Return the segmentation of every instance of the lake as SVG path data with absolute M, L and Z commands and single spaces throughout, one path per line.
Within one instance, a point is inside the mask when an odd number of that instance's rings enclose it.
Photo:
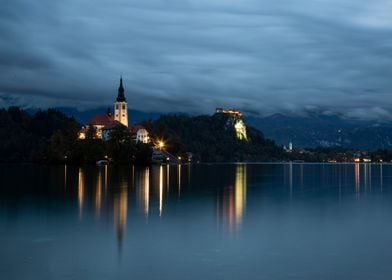
M 187 279 L 392 279 L 392 164 L 287 164 L 206 164 L 139 167 L 127 166 L 83 166 L 0 165 L 0 279 L 6 279 Z

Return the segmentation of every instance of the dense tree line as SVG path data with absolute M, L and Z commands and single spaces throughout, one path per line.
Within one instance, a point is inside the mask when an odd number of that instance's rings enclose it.
M 155 143 L 147 144 L 136 144 L 125 127 L 117 127 L 111 134 L 111 139 L 105 142 L 95 137 L 96 133 L 93 128 L 88 130 L 85 140 L 78 140 L 78 133 L 81 127 L 74 119 L 66 116 L 57 110 L 51 109 L 41 111 L 31 114 L 17 107 L 11 107 L 7 109 L 0 109 L 0 162 L 26 162 L 59 163 L 65 162 L 78 164 L 85 163 L 94 163 L 98 160 L 107 158 L 116 163 L 126 163 L 147 164 L 151 162 L 152 147 Z M 295 149 L 290 153 L 285 152 L 271 140 L 265 138 L 261 132 L 251 127 L 247 128 L 248 141 L 238 140 L 233 126 L 228 120 L 228 116 L 221 114 L 210 116 L 165 115 L 154 121 L 147 121 L 143 124 L 149 132 L 154 141 L 163 140 L 165 144 L 165 149 L 175 156 L 180 156 L 185 159 L 188 152 L 192 152 L 194 161 L 215 162 L 256 161 L 275 161 L 302 160 L 310 162 L 324 162 L 332 160 L 343 162 L 352 161 L 354 157 L 368 158 L 374 161 L 392 161 L 392 150 L 364 151 L 360 152 L 349 148 L 337 147 L 306 149 Z
M 66 116 L 57 110 L 51 109 L 30 114 L 19 108 L 15 107 L 11 107 L 7 109 L 0 109 L 0 161 L 5 162 L 26 162 L 59 163 L 64 162 L 81 164 L 82 163 L 93 163 L 99 160 L 107 158 L 112 160 L 117 163 L 137 163 L 148 164 L 151 158 L 151 146 L 142 144 L 135 144 L 124 126 L 114 130 L 111 140 L 106 142 L 95 138 L 95 133 L 94 129 L 90 129 L 85 140 L 78 140 L 78 133 L 81 127 L 74 119 Z
M 17 162 L 46 161 L 56 156 L 55 153 L 64 155 L 63 147 L 70 146 L 78 132 L 79 126 L 75 120 L 67 117 L 55 110 L 50 109 L 45 111 L 39 111 L 31 115 L 25 111 L 15 107 L 11 107 L 7 109 L 0 109 L 0 161 Z M 60 150 L 55 151 L 54 147 L 57 143 Z

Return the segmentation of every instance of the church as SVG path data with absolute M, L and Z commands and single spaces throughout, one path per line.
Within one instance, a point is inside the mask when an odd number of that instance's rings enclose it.
M 149 143 L 150 141 L 149 134 L 147 130 L 140 125 L 133 126 L 129 126 L 128 115 L 128 105 L 127 101 L 125 97 L 125 92 L 123 84 L 123 80 L 121 76 L 117 97 L 114 103 L 114 113 L 112 114 L 110 109 L 104 114 L 99 114 L 92 117 L 88 123 L 84 126 L 82 128 L 79 133 L 79 139 L 86 139 L 88 129 L 95 128 L 95 139 L 101 139 L 105 141 L 110 140 L 110 135 L 113 130 L 119 126 L 123 126 L 126 127 L 136 143 Z

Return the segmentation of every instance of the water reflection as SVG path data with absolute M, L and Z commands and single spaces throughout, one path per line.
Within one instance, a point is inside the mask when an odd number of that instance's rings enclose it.
M 289 182 L 290 196 L 292 196 L 293 190 L 293 164 L 291 161 L 289 164 Z
M 114 220 L 115 228 L 117 233 L 118 245 L 118 246 L 121 251 L 122 246 L 124 233 L 126 228 L 127 219 L 128 205 L 128 186 L 126 182 L 123 182 L 118 192 L 114 194 Z
M 243 221 L 243 218 L 246 207 L 247 183 L 247 165 L 243 164 L 238 164 L 235 169 L 235 173 L 234 188 L 232 185 L 225 188 L 221 202 L 218 201 L 218 208 L 221 204 L 222 209 L 218 209 L 218 211 L 221 211 L 221 214 L 218 213 L 218 220 L 221 216 L 223 222 L 226 229 L 230 232 L 236 231 L 240 229 Z
M 168 163 L 166 166 L 166 184 L 167 192 L 171 191 L 170 190 L 170 166 Z
M 151 168 L 147 167 L 136 173 L 135 177 L 136 179 L 135 184 L 139 205 L 141 205 L 143 211 L 146 216 L 148 216 L 149 212 L 150 190 L 150 169 Z
M 65 163 L 64 168 L 64 190 L 66 190 L 67 178 L 67 166 Z
M 84 173 L 82 168 L 79 168 L 78 173 L 78 197 L 79 215 L 80 220 L 82 217 L 83 208 L 84 196 L 85 187 L 84 184 Z
M 100 217 L 102 201 L 102 171 L 101 168 L 98 172 L 97 180 L 96 184 L 95 193 L 95 203 L 96 217 L 98 218 Z
M 104 175 L 105 179 L 105 196 L 107 195 L 108 183 L 108 167 L 106 164 L 104 168 L 105 172 L 105 177 Z
M 235 190 L 235 194 L 236 220 L 236 224 L 239 225 L 242 223 L 242 220 L 246 204 L 246 192 L 247 182 L 246 165 L 237 165 L 236 170 Z
M 360 195 L 360 165 L 359 163 L 355 163 L 354 167 L 355 171 L 355 186 L 356 194 L 356 198 L 359 199 Z
M 159 216 L 162 216 L 163 208 L 163 168 L 162 164 L 159 168 Z
M 178 178 L 178 194 L 180 197 L 181 193 L 181 164 L 178 164 L 178 172 L 177 170 Z
M 380 189 L 382 193 L 383 190 L 383 164 L 380 164 Z
M 270 279 L 390 279 L 389 247 L 392 243 L 392 229 L 389 225 L 392 211 L 392 164 L 289 164 L 209 165 L 205 164 L 158 166 L 144 168 L 125 166 L 86 167 L 63 166 L 2 166 L 0 172 L 3 177 L 0 193 L 1 274 L 4 279 L 48 278 L 48 266 L 57 279 L 98 279 L 105 278 L 128 279 L 182 279 L 253 278 L 255 274 Z M 121 253 L 121 263 L 116 262 L 117 252 Z M 360 193 L 361 201 L 355 201 Z M 69 274 L 70 266 L 74 272 Z
M 66 180 L 66 172 L 68 172 L 68 186 L 77 180 L 77 199 L 80 218 L 87 218 L 90 202 L 96 218 L 99 218 L 111 209 L 114 209 L 114 224 L 120 248 L 123 241 L 129 213 L 128 208 L 134 204 L 139 213 L 143 213 L 145 217 L 160 217 L 164 216 L 172 217 L 171 206 L 183 202 L 177 198 L 181 193 L 186 200 L 189 192 L 196 192 L 204 187 L 205 180 L 214 180 L 218 182 L 223 178 L 225 182 L 218 189 L 215 203 L 209 203 L 217 216 L 217 227 L 229 232 L 237 232 L 243 228 L 243 223 L 247 205 L 249 199 L 247 186 L 252 177 L 251 175 L 252 165 L 238 164 L 226 168 L 224 173 L 213 173 L 216 177 L 195 172 L 195 166 L 188 166 L 187 170 L 183 170 L 182 165 L 163 165 L 150 167 L 129 169 L 119 172 L 112 166 L 96 169 L 82 168 L 74 169 L 78 173 L 72 173 L 72 167 L 67 170 L 64 166 L 64 180 Z M 320 186 L 323 188 L 327 185 L 332 184 L 336 186 L 336 200 L 341 202 L 347 192 L 358 201 L 362 193 L 367 195 L 371 193 L 373 180 L 378 180 L 382 191 L 385 176 L 382 164 L 363 164 L 359 163 L 343 165 L 331 165 L 327 164 L 311 165 L 291 163 L 277 166 L 275 171 L 284 172 L 284 180 L 279 182 L 277 187 L 282 189 L 284 196 L 293 202 L 301 196 L 314 191 Z M 199 183 L 195 184 L 195 178 L 191 178 L 190 168 L 193 176 L 198 176 Z M 186 173 L 183 178 L 182 170 Z M 183 185 L 184 178 L 187 184 Z M 72 174 L 78 175 L 72 178 Z M 265 175 L 269 173 L 261 173 Z

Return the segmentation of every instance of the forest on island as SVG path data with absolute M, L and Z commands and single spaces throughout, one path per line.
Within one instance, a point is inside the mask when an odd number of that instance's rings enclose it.
M 149 164 L 151 156 L 151 145 L 139 144 L 134 143 L 129 134 L 125 128 L 120 127 L 114 131 L 111 139 L 105 142 L 100 139 L 95 139 L 95 133 L 93 129 L 88 131 L 86 140 L 79 140 L 78 135 L 81 125 L 75 121 L 75 119 L 67 116 L 55 109 L 41 110 L 31 114 L 17 107 L 11 107 L 7 109 L 0 109 L 0 162 L 25 162 L 48 163 L 61 163 L 65 162 L 78 164 L 89 163 L 94 163 L 98 160 L 110 158 L 117 163 L 132 163 Z

